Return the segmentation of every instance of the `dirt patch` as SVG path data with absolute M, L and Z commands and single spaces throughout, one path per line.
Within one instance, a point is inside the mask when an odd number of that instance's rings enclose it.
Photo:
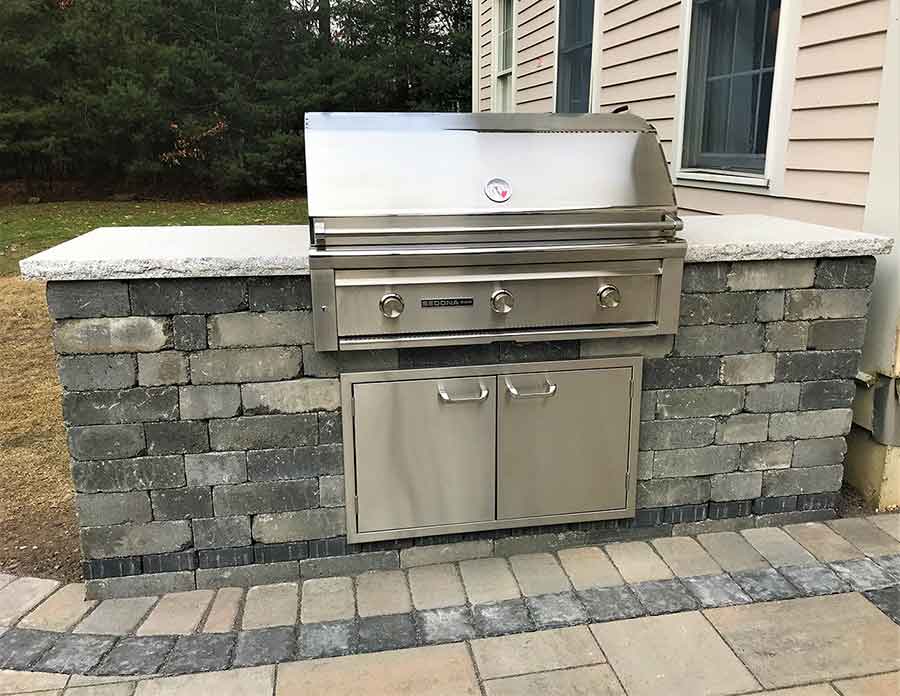
M 838 517 L 854 517 L 870 515 L 876 512 L 875 507 L 863 497 L 861 493 L 845 482 L 841 490 L 836 506 L 836 512 Z
M 61 394 L 51 342 L 51 322 L 47 313 L 44 284 L 13 278 L 0 278 L 0 571 L 75 581 L 81 578 L 76 517 L 60 403 Z

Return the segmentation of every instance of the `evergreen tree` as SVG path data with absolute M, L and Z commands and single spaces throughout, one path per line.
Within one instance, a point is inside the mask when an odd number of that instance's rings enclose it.
M 303 115 L 312 110 L 466 110 L 470 102 L 470 2 L 458 0 L 2 0 L 0 14 L 0 178 L 47 182 L 57 178 L 77 179 L 95 187 L 129 185 L 152 191 L 189 191 L 231 196 L 304 191 Z

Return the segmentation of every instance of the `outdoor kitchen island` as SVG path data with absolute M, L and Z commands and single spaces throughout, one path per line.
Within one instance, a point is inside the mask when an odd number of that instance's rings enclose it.
M 681 236 L 687 241 L 679 327 L 675 336 L 324 352 L 314 350 L 306 227 L 108 228 L 94 231 L 21 262 L 23 275 L 47 280 L 77 500 L 88 594 L 98 598 L 275 582 L 635 538 L 757 526 L 831 517 L 841 481 L 851 403 L 876 256 L 890 251 L 890 239 L 762 216 L 687 217 Z M 351 545 L 347 538 L 340 376 L 360 372 L 492 367 L 492 374 L 527 371 L 529 365 L 601 360 L 643 358 L 638 462 L 634 472 L 635 512 L 594 521 L 399 538 Z M 547 461 L 550 474 L 565 463 Z

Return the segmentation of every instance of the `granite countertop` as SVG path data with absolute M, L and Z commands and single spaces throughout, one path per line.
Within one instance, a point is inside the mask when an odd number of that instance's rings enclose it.
M 23 277 L 48 280 L 80 280 L 268 275 L 308 275 L 309 229 L 307 225 L 247 225 L 230 226 L 111 227 L 97 229 L 21 261 L 20 266 Z M 760 260 L 878 255 L 890 253 L 894 241 L 886 237 L 762 215 L 725 215 L 721 216 L 687 216 L 680 236 L 688 242 L 686 262 L 702 262 Z

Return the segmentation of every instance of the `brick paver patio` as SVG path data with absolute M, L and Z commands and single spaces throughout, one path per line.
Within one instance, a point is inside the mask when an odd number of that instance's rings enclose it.
M 670 695 L 770 693 L 782 696 L 897 696 L 900 687 L 900 514 L 821 523 L 627 543 L 489 559 L 452 558 L 443 563 L 295 583 L 170 594 L 163 597 L 85 601 L 82 587 L 29 578 L 0 577 L 0 694 L 36 693 L 93 696 L 196 694 L 215 688 L 220 696 L 232 694 L 585 694 Z

